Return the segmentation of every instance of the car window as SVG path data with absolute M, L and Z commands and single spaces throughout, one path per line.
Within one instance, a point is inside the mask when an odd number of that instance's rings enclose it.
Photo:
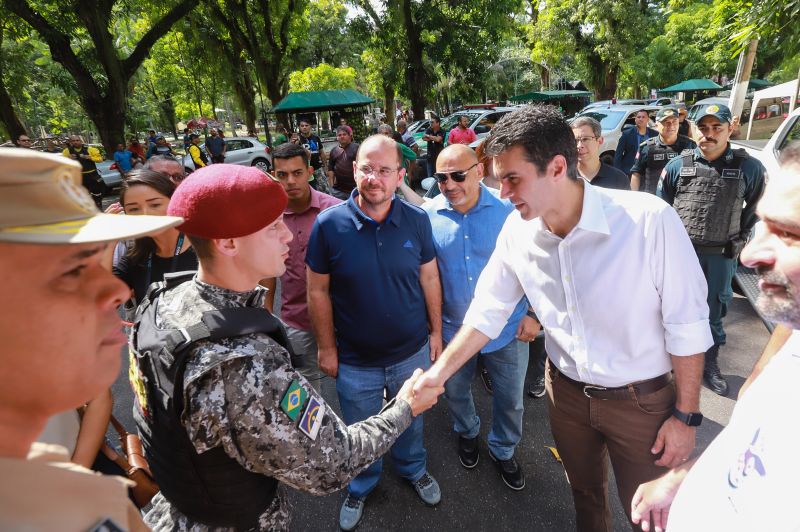
M 474 112 L 460 112 L 449 116 L 442 120 L 441 125 L 442 129 L 448 130 L 456 126 L 460 116 L 465 116 L 469 117 L 469 122 L 470 124 L 476 119 L 480 116 L 480 113 Z
M 491 129 L 495 124 L 505 113 L 501 113 L 492 113 L 488 114 L 481 118 L 477 125 L 487 126 Z
M 599 122 L 600 122 L 602 130 L 606 131 L 613 130 L 619 125 L 625 115 L 624 111 L 604 110 L 591 110 L 591 111 L 583 113 L 579 116 L 585 116 L 593 118 Z
M 226 147 L 228 152 L 250 148 L 253 146 L 250 141 L 237 139 L 231 140 L 225 140 Z
M 794 142 L 800 141 L 800 118 L 794 118 L 794 123 L 790 126 L 788 128 L 785 136 L 781 143 L 780 147 L 778 149 L 779 157 L 780 159 L 780 153 L 790 144 Z

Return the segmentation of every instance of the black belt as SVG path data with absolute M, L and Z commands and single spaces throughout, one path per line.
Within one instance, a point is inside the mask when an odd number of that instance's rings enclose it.
M 696 253 L 701 254 L 720 255 L 724 255 L 728 249 L 728 245 L 710 246 L 703 245 L 693 244 Z
M 633 394 L 638 396 L 650 394 L 660 390 L 672 382 L 672 373 L 669 372 L 647 380 L 640 381 L 617 387 L 606 387 L 580 382 L 570 378 L 551 365 L 550 367 L 566 381 L 581 389 L 584 395 L 588 398 L 600 399 L 605 400 L 610 399 L 621 400 L 633 398 Z

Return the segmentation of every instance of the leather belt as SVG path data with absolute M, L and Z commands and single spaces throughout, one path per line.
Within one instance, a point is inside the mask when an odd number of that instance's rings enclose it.
M 620 400 L 631 399 L 634 394 L 638 396 L 650 394 L 660 390 L 672 382 L 672 373 L 669 372 L 647 380 L 639 381 L 618 387 L 606 387 L 580 382 L 570 378 L 556 368 L 552 366 L 550 367 L 566 381 L 581 389 L 583 393 L 586 397 L 591 399 L 612 400 Z
M 708 246 L 704 245 L 692 244 L 697 254 L 720 255 L 724 255 L 728 247 L 727 245 L 715 246 Z

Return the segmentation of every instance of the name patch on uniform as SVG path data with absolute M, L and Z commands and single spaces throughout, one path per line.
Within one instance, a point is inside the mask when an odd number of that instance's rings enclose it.
M 730 178 L 737 179 L 740 177 L 740 173 L 741 173 L 740 169 L 723 169 L 722 172 L 722 177 L 725 178 Z
M 680 176 L 696 176 L 697 171 L 696 167 L 682 167 L 680 170 Z
M 668 156 L 669 159 L 672 159 L 676 157 L 678 155 L 675 153 L 669 153 Z
M 312 396 L 301 419 L 300 420 L 298 428 L 312 440 L 315 440 L 320 429 L 325 411 L 325 405 L 320 403 L 316 398 Z
M 654 154 L 653 159 L 656 161 L 661 161 L 665 159 L 663 152 L 658 154 Z
M 297 380 L 293 380 L 283 397 L 280 404 L 281 408 L 293 422 L 298 418 L 303 405 L 308 397 L 308 393 L 300 384 Z

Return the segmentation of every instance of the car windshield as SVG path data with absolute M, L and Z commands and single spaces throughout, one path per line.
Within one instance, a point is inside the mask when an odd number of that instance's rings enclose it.
M 713 102 L 702 104 L 696 104 L 690 108 L 688 114 L 688 118 L 693 121 L 696 121 L 697 116 L 698 116 L 708 107 L 713 104 Z
M 443 119 L 441 123 L 441 128 L 445 130 L 449 130 L 457 125 L 458 119 L 461 116 L 469 116 L 469 124 L 473 124 L 474 120 L 483 114 L 482 112 L 460 112 L 451 115 Z
M 590 110 L 590 111 L 582 113 L 579 116 L 592 118 L 600 122 L 601 128 L 604 131 L 614 130 L 627 114 L 623 111 L 607 110 Z

